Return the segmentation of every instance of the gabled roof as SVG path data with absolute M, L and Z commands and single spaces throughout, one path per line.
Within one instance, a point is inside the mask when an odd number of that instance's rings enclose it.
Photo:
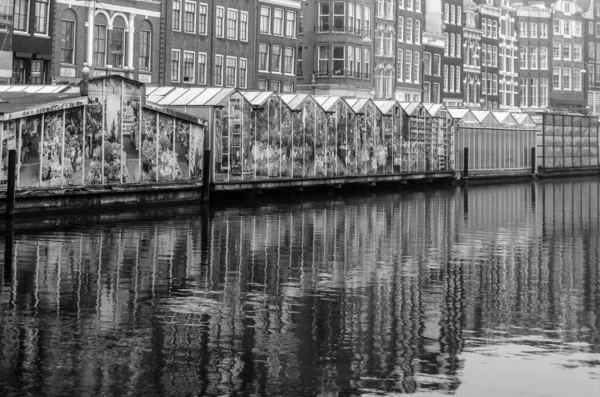
M 468 123 L 479 123 L 478 119 L 474 116 L 471 110 L 466 108 L 448 108 L 447 110 L 451 117 L 456 120 L 460 120 L 461 122 Z
M 300 111 L 302 105 L 306 100 L 312 98 L 307 94 L 283 94 L 279 96 L 283 102 L 290 110 L 295 111 Z
M 368 98 L 344 98 L 344 100 L 355 114 L 365 113 L 364 112 L 365 108 L 369 102 L 373 102 Z
M 417 111 L 422 108 L 426 110 L 421 102 L 401 102 L 400 105 L 404 110 L 407 114 L 409 116 L 415 116 Z
M 233 88 L 183 88 L 161 87 L 147 90 L 147 101 L 154 103 L 160 106 L 186 106 L 213 107 L 222 106 L 221 102 L 237 91 Z
M 314 99 L 324 112 L 331 112 L 335 111 L 335 106 L 340 99 L 341 101 L 341 97 L 335 96 L 313 96 Z
M 68 94 L 64 93 L 54 94 L 49 94 L 29 93 L 24 91 L 16 92 L 12 91 L 3 93 L 1 96 L 3 100 L 0 104 L 0 120 L 9 120 L 60 110 L 86 105 L 89 98 L 76 94 Z
M 397 104 L 397 102 L 396 101 L 388 100 L 382 100 L 378 101 L 374 101 L 374 104 L 381 114 L 386 115 L 393 115 L 394 109 L 394 108 Z
M 513 113 L 512 115 L 519 125 L 530 126 L 535 126 L 536 124 L 534 121 L 528 114 L 524 113 Z
M 432 103 L 428 104 L 423 104 L 428 112 L 432 117 L 436 117 L 440 115 L 438 114 L 443 111 L 448 110 L 442 104 Z
M 511 114 L 510 112 L 496 111 L 492 111 L 492 113 L 498 122 L 503 124 L 510 125 L 517 125 L 518 123 Z

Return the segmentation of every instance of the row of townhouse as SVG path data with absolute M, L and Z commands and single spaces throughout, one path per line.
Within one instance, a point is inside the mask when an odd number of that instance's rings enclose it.
M 444 103 L 448 106 L 462 106 L 496 108 L 566 108 L 600 115 L 600 2 L 593 0 L 528 0 L 372 0 L 0 0 L 0 38 L 2 54 L 12 54 L 7 78 L 15 84 L 77 83 L 89 69 L 91 76 L 120 74 L 152 85 L 226 87 L 253 89 Z M 0 80 L 4 74 L 0 61 Z

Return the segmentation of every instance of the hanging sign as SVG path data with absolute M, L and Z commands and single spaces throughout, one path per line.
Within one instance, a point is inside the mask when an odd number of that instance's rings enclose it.
M 31 77 L 36 78 L 37 78 L 41 77 L 42 65 L 43 60 L 32 60 L 31 63 Z

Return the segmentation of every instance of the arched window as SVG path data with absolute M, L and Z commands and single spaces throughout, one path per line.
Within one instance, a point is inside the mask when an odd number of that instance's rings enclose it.
M 144 20 L 141 24 L 138 30 L 139 47 L 138 65 L 139 71 L 151 71 L 152 53 L 152 27 L 149 21 Z
M 60 43 L 61 47 L 61 63 L 68 64 L 75 64 L 75 45 L 74 45 L 76 37 L 76 15 L 72 10 L 68 9 L 63 12 L 61 20 L 61 39 Z
M 106 65 L 107 37 L 107 26 L 108 22 L 106 18 L 103 14 L 99 14 L 95 16 L 94 27 L 94 49 L 93 62 L 94 66 L 105 67 Z
M 111 65 L 115 68 L 125 68 L 125 53 L 127 48 L 126 35 L 126 24 L 125 20 L 121 16 L 117 16 L 113 22 L 113 26 L 111 34 L 110 53 Z

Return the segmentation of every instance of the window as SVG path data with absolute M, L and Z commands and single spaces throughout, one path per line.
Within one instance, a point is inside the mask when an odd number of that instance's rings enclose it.
M 34 33 L 38 34 L 42 34 L 44 35 L 48 34 L 48 18 L 49 4 L 49 0 L 36 0 L 35 5 L 35 26 Z
M 353 76 L 354 74 L 354 69 L 355 65 L 354 60 L 354 55 L 355 51 L 353 46 L 348 46 L 347 51 L 348 63 L 346 72 L 347 76 Z
M 74 64 L 74 53 L 75 31 L 75 21 L 63 20 L 61 26 L 61 63 L 70 64 Z
M 415 12 L 421 12 L 421 0 L 414 0 Z
M 528 91 L 528 79 L 524 78 L 521 78 L 520 81 L 521 106 L 524 107 L 528 107 L 528 98 L 529 100 Z
M 285 93 L 292 93 L 293 91 L 293 83 L 289 82 L 284 82 L 283 84 L 283 88 L 282 92 Z
M 344 46 L 333 46 L 333 76 L 343 76 L 344 74 L 345 63 Z
M 430 76 L 431 74 L 431 66 L 432 61 L 431 57 L 431 53 L 425 52 L 424 51 L 423 56 L 424 69 L 423 71 L 424 75 Z
M 363 77 L 361 76 L 362 70 L 362 59 L 361 55 L 362 53 L 362 49 L 358 47 L 355 47 L 355 77 L 359 78 Z
M 577 37 L 581 37 L 582 35 L 582 25 L 581 21 L 574 21 L 574 35 Z
M 449 90 L 450 92 L 454 92 L 455 90 L 455 67 L 452 65 L 450 65 L 449 68 Z
M 497 95 L 498 93 L 498 79 L 496 74 L 493 74 L 492 80 L 492 93 L 493 95 Z
M 363 52 L 363 56 L 364 74 L 363 76 L 365 79 L 369 79 L 371 74 L 370 62 L 371 58 L 371 50 L 369 49 L 364 49 Z
M 403 80 L 402 75 L 403 77 L 403 72 L 404 66 L 403 62 L 404 60 L 404 56 L 403 49 L 398 48 L 397 53 L 397 59 L 398 57 L 397 64 L 397 81 L 402 82 Z
M 556 60 L 560 60 L 561 58 L 561 43 L 559 42 L 554 42 L 553 45 L 553 59 Z
M 345 28 L 344 29 L 345 13 L 345 2 L 339 1 L 333 1 L 333 32 L 344 32 Z
M 184 52 L 183 63 L 183 83 L 195 83 L 195 53 L 191 52 Z
M 271 90 L 274 92 L 279 93 L 281 85 L 279 81 L 271 81 Z
M 485 18 L 481 18 L 481 25 L 482 35 L 485 37 L 487 37 L 487 20 Z
M 348 20 L 347 24 L 348 30 L 350 33 L 354 27 L 354 12 L 355 10 L 354 3 L 349 2 L 351 3 L 348 3 L 348 10 L 347 14 Z
M 223 84 L 223 56 L 221 55 L 215 55 L 215 85 L 218 86 L 222 86 Z
M 420 52 L 416 51 L 414 51 L 413 56 L 414 60 L 413 64 L 414 68 L 413 75 L 414 79 L 414 83 L 419 83 L 420 81 L 420 69 L 421 65 L 420 56 Z
M 537 38 L 537 23 L 535 22 L 531 22 L 529 25 L 529 37 L 532 38 Z
M 406 49 L 405 54 L 404 73 L 405 81 L 408 82 L 412 82 L 412 51 Z
M 172 50 L 171 53 L 171 81 L 174 82 L 179 82 L 180 78 L 179 76 L 180 72 L 180 51 L 178 50 Z
M 553 22 L 553 34 L 555 35 L 559 35 L 561 34 L 561 30 L 560 27 L 561 21 L 557 19 L 554 19 Z
M 384 0 L 377 0 L 376 5 L 377 17 L 382 18 L 384 17 Z
M 581 91 L 582 87 L 581 71 L 579 69 L 575 68 L 572 71 L 572 80 L 573 90 L 577 91 Z
M 258 89 L 263 91 L 267 89 L 267 80 L 260 79 L 259 81 L 258 79 Z
M 594 33 L 594 23 L 593 21 L 589 21 L 588 24 L 588 33 L 589 35 L 593 35 Z
M 548 79 L 546 78 L 541 78 L 540 81 L 540 106 L 543 107 L 547 107 L 548 105 L 548 92 L 549 94 L 548 85 Z
M 444 22 L 446 23 L 450 23 L 450 7 L 448 3 L 445 3 L 444 6 Z
M 207 82 L 206 76 L 207 60 L 207 54 L 205 53 L 198 53 L 198 84 L 206 84 Z
M 296 14 L 295 12 L 287 11 L 286 14 L 286 36 L 292 38 L 296 37 Z
M 565 43 L 564 42 L 563 49 L 563 60 L 571 60 L 571 44 Z
M 189 2 L 185 1 L 184 20 L 184 31 L 188 33 L 195 33 L 196 21 L 195 22 L 196 14 L 196 2 Z
M 276 73 L 281 73 L 281 65 L 282 51 L 282 47 L 278 45 L 274 45 L 272 48 L 272 55 L 271 72 Z
M 456 66 L 456 92 L 459 93 L 461 92 L 461 70 L 460 66 Z
M 526 22 L 520 22 L 519 28 L 519 34 L 521 38 L 526 38 L 527 36 L 527 26 L 528 26 Z
M 420 39 L 421 35 L 421 21 L 419 20 L 415 20 L 414 22 L 415 26 L 414 31 L 414 44 L 415 44 L 419 45 L 421 41 Z
M 543 70 L 547 70 L 548 68 L 548 48 L 546 47 L 540 47 L 540 69 Z
M 530 80 L 530 101 L 529 106 L 533 107 L 537 107 L 538 105 L 538 79 L 534 78 L 533 78 L 531 79 Z
M 227 12 L 227 37 L 228 39 L 237 40 L 238 26 L 238 11 L 234 9 L 228 9 Z
M 597 38 L 600 37 L 600 23 L 596 23 L 596 32 L 595 34 Z
M 444 54 L 445 56 L 449 56 L 449 33 L 447 32 L 444 33 L 445 39 L 445 45 Z
M 559 67 L 554 67 L 553 70 L 553 88 L 559 90 L 561 89 L 561 68 Z
M 545 23 L 541 23 L 540 26 L 540 37 L 543 38 L 548 38 L 548 25 Z
M 14 26 L 14 30 L 21 31 L 28 31 L 29 13 L 29 0 L 14 0 L 14 20 L 13 22 Z
M 443 89 L 444 91 L 448 91 L 448 65 L 444 65 L 444 82 Z
M 394 5 L 394 1 L 392 0 L 385 0 L 385 4 L 386 8 L 385 10 L 386 18 L 390 20 L 394 20 L 394 8 L 393 10 Z
M 450 44 L 449 55 L 450 57 L 454 57 L 455 55 L 455 41 L 456 35 L 453 33 L 451 33 L 450 36 Z
M 570 36 L 571 34 L 571 25 L 570 21 L 566 20 L 565 21 L 561 21 L 563 26 L 563 34 L 566 36 Z
M 240 58 L 239 61 L 239 87 L 242 88 L 247 88 L 247 59 L 245 58 Z
M 528 56 L 527 51 L 528 53 L 528 48 L 524 46 L 521 46 L 520 49 L 520 68 L 523 69 L 527 69 L 528 67 L 527 60 L 528 62 Z
M 463 24 L 462 23 L 462 8 L 461 6 L 457 6 L 456 24 L 459 25 Z
M 435 103 L 440 103 L 440 88 L 438 83 L 434 83 L 433 85 L 432 98 Z
M 537 47 L 532 46 L 531 48 L 530 46 L 529 61 L 529 68 L 532 69 L 537 69 L 537 64 L 538 58 Z
M 318 49 L 318 74 L 321 76 L 325 76 L 329 75 L 329 69 L 328 71 L 329 61 L 329 47 L 327 46 L 319 46 Z
M 398 27 L 397 31 L 398 33 L 398 41 L 402 42 L 404 39 L 404 17 L 400 16 L 398 18 L 397 28 Z
M 112 62 L 112 66 L 116 68 L 124 68 L 125 37 L 125 29 L 121 28 L 113 27 L 111 38 L 112 38 L 111 45 Z
M 355 33 L 359 34 L 361 32 L 362 26 L 362 7 L 360 4 L 356 4 L 355 15 L 355 23 L 354 30 L 355 28 Z
M 588 86 L 593 87 L 595 84 L 595 65 L 589 65 L 588 76 Z
M 95 25 L 94 30 L 94 66 L 104 67 L 106 60 L 106 26 L 99 25 Z
M 588 44 L 588 56 L 589 60 L 594 61 L 595 57 L 595 46 L 590 44 L 589 46 Z
M 571 85 L 571 69 L 569 68 L 563 68 L 563 74 L 562 72 L 563 80 L 563 90 L 571 90 L 572 86 Z
M 269 55 L 269 48 L 268 44 L 263 44 L 262 42 L 259 46 L 258 68 L 259 71 L 269 71 L 268 65 Z
M 573 55 L 573 61 L 582 61 L 582 48 L 581 44 L 574 44 L 573 47 L 573 52 L 572 57 Z
M 458 58 L 462 57 L 461 56 L 461 48 L 462 50 L 461 43 L 461 35 L 459 34 L 457 34 L 456 39 L 456 52 L 455 56 Z
M 207 4 L 200 3 L 198 9 L 199 7 L 198 14 L 198 33 L 204 35 L 208 34 L 207 33 L 207 20 L 208 8 Z
M 271 30 L 271 7 L 261 6 L 260 15 L 260 33 L 265 34 L 270 34 Z M 325 4 L 327 7 L 327 15 L 328 13 L 329 3 L 321 2 L 321 9 Z
M 240 30 L 239 32 L 240 40 L 246 42 L 248 41 L 248 12 L 242 11 L 240 11 Z
M 284 11 L 281 9 L 276 8 L 274 9 L 273 18 L 273 34 L 275 35 L 282 36 L 284 32 L 283 28 L 284 18 Z
M 151 59 L 150 55 L 151 51 L 151 32 L 144 30 L 140 30 L 139 34 L 140 42 L 138 67 L 140 71 L 150 71 L 151 69 L 150 65 L 151 65 L 150 59 Z
M 301 46 L 299 46 L 297 50 L 297 54 L 296 75 L 298 76 L 302 76 L 303 74 L 302 67 L 303 69 L 303 47 Z
M 293 74 L 294 72 L 294 52 L 295 52 L 294 48 L 288 47 L 285 48 L 284 59 L 284 73 L 289 74 Z
M 406 18 L 406 30 L 405 39 L 407 43 L 412 43 L 413 41 L 413 22 L 412 18 Z
M 456 24 L 456 12 L 455 5 L 451 5 L 450 10 L 450 24 Z
M 441 68 L 441 56 L 438 54 L 434 54 L 433 58 L 432 73 L 433 75 L 438 77 L 440 76 Z
M 494 19 L 492 26 L 492 37 L 495 39 L 499 38 L 498 37 L 498 21 L 495 21 Z
M 179 0 L 174 0 L 173 2 L 172 23 L 172 29 L 175 31 L 180 31 L 181 29 L 181 1 Z
M 370 29 L 370 23 L 371 21 L 370 16 L 371 18 L 370 6 L 365 6 L 364 9 L 364 29 L 365 31 L 369 31 Z
M 224 37 L 224 8 L 222 7 L 217 7 L 216 10 L 216 32 L 215 32 L 217 37 Z
M 228 87 L 235 87 L 236 83 L 237 59 L 236 57 L 229 57 L 229 55 L 226 59 L 225 80 L 225 86 Z

